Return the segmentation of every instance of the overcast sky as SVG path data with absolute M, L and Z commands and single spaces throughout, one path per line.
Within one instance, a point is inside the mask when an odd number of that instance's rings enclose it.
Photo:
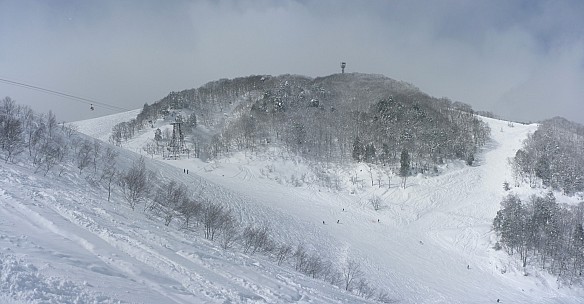
M 0 78 L 29 84 L 91 99 L 129 109 L 141 108 L 144 103 L 153 103 L 173 91 L 198 87 L 212 80 L 260 74 L 298 74 L 316 77 L 340 72 L 339 62 L 347 61 L 346 72 L 374 73 L 409 82 L 431 95 L 469 103 L 477 110 L 488 110 L 503 117 L 527 121 L 534 121 L 559 115 L 584 124 L 584 1 L 538 0 L 436 1 L 263 0 L 232 1 L 58 1 L 0 0 Z M 52 109 L 60 120 L 70 121 L 111 114 L 112 110 L 97 106 L 95 111 L 90 111 L 89 106 L 80 102 L 0 82 L 0 97 L 8 96 L 43 113 Z

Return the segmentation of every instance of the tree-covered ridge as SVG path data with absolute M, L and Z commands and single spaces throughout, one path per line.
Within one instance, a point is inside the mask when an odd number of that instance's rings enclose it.
M 336 74 L 327 77 L 313 78 L 291 75 L 273 76 L 254 76 L 211 82 L 197 89 L 174 92 L 153 105 L 146 105 L 136 120 L 114 128 L 114 142 L 123 140 L 127 134 L 175 111 L 189 114 L 190 127 L 187 131 L 193 146 L 198 146 L 210 157 L 217 157 L 233 151 L 254 150 L 277 142 L 291 152 L 316 161 L 340 162 L 351 160 L 378 163 L 397 163 L 401 152 L 406 149 L 411 156 L 412 169 L 424 171 L 446 159 L 463 159 L 472 164 L 477 149 L 485 143 L 489 136 L 489 130 L 485 123 L 475 117 L 470 106 L 445 99 L 433 98 L 409 84 L 378 75 L 356 74 Z M 193 128 L 198 124 L 203 125 L 208 132 L 202 134 Z M 355 141 L 364 146 L 356 148 Z
M 539 182 L 544 186 L 557 190 L 561 190 L 567 194 L 584 191 L 584 126 L 557 117 L 542 122 L 536 131 L 525 141 L 522 149 L 518 150 L 512 162 L 518 181 L 527 181 L 533 186 L 537 186 Z
M 533 196 L 524 202 L 516 195 L 509 195 L 501 203 L 502 209 L 498 211 L 493 223 L 494 230 L 500 238 L 496 246 L 503 249 L 508 253 L 519 257 L 524 268 L 529 265 L 540 267 L 559 277 L 560 282 L 569 284 L 582 283 L 582 273 L 584 269 L 584 232 L 582 224 L 584 220 L 584 203 L 574 206 L 558 204 L 551 191 L 545 197 Z

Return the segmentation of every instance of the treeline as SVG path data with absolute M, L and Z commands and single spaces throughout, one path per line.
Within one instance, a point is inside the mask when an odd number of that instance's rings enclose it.
M 584 223 L 584 202 L 576 206 L 559 205 L 551 192 L 544 197 L 532 196 L 524 203 L 517 195 L 508 195 L 501 203 L 502 209 L 498 211 L 493 223 L 494 230 L 500 239 L 495 248 L 502 248 L 509 254 L 518 256 L 524 268 L 529 265 L 540 267 L 559 277 L 562 282 L 570 284 L 582 282 L 584 267 L 584 232 L 582 224 Z
M 0 156 L 7 162 L 21 161 L 26 164 L 30 160 L 36 173 L 47 175 L 71 174 L 71 170 L 78 171 L 79 176 L 83 175 L 89 184 L 103 189 L 108 201 L 121 196 L 132 210 L 141 210 L 158 218 L 167 226 L 174 224 L 177 228 L 189 233 L 198 234 L 207 239 L 216 242 L 224 249 L 237 249 L 248 255 L 262 254 L 281 265 L 288 266 L 302 273 L 327 282 L 361 297 L 385 303 L 394 302 L 388 293 L 367 281 L 359 263 L 353 260 L 348 260 L 340 267 L 314 250 L 309 250 L 307 244 L 292 244 L 275 241 L 271 235 L 272 229 L 266 224 L 242 224 L 224 202 L 216 202 L 206 198 L 199 193 L 195 193 L 185 185 L 173 180 L 163 179 L 147 168 L 144 158 L 135 159 L 130 166 L 120 159 L 118 150 L 99 141 L 86 139 L 78 134 L 72 126 L 59 125 L 55 117 L 50 111 L 48 115 L 36 115 L 29 107 L 17 105 L 13 100 L 7 97 L 0 102 Z
M 518 150 L 511 162 L 515 173 L 516 183 L 527 182 L 533 187 L 540 185 L 557 190 L 561 190 L 566 194 L 570 195 L 584 190 L 584 126 L 557 117 L 542 122 L 534 133 L 529 135 L 523 145 L 522 149 Z
M 401 151 L 406 150 L 411 155 L 412 168 L 421 171 L 429 170 L 434 164 L 440 164 L 446 159 L 463 159 L 472 165 L 477 149 L 485 143 L 490 133 L 488 127 L 471 113 L 458 110 L 446 100 L 438 101 L 421 93 L 395 94 L 377 101 L 361 110 L 353 108 L 353 104 L 344 106 L 328 98 L 322 91 L 314 96 L 299 88 L 295 88 L 289 83 L 290 90 L 279 89 L 266 94 L 252 105 L 249 111 L 241 112 L 239 118 L 228 125 L 214 140 L 211 152 L 213 156 L 234 150 L 250 150 L 275 142 L 281 143 L 291 152 L 316 161 L 341 162 L 349 160 L 372 163 L 397 164 Z M 298 96 L 296 100 L 284 102 L 284 96 Z M 367 105 L 371 101 L 356 101 Z
M 315 79 L 294 75 L 270 76 L 253 76 L 212 82 L 200 88 L 171 94 L 153 105 L 146 105 L 133 125 L 143 126 L 145 122 L 168 116 L 173 110 L 188 111 L 196 116 L 196 122 L 212 131 L 204 137 L 191 134 L 192 143 L 198 145 L 211 157 L 218 157 L 234 151 L 254 151 L 277 142 L 291 152 L 315 161 L 340 162 L 351 160 L 378 163 L 397 163 L 401 152 L 406 149 L 412 158 L 412 169 L 423 171 L 448 159 L 462 159 L 472 165 L 476 151 L 489 139 L 490 130 L 487 125 L 475 117 L 471 107 L 463 103 L 430 97 L 411 85 L 378 75 L 350 74 L 339 74 Z M 367 154 L 354 152 L 368 149 Z
M 74 136 L 75 131 L 71 126 L 59 125 L 55 116 L 52 112 L 45 114 L 37 115 L 30 107 L 19 105 L 9 97 L 5 97 L 0 103 L 0 146 L 5 162 L 14 161 L 17 156 L 25 152 L 35 168 L 35 173 L 40 172 L 46 175 L 51 170 L 56 168 L 60 175 L 65 168 L 64 164 L 71 161 L 76 165 L 80 172 L 86 168 L 92 166 L 96 169 L 98 154 L 91 152 L 99 149 L 94 147 L 100 144 L 96 141 L 82 140 Z

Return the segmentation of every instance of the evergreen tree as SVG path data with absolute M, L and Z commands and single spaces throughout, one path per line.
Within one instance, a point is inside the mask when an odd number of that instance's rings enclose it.
M 354 142 L 353 145 L 353 149 L 352 156 L 355 161 L 360 162 L 364 160 L 365 150 L 364 146 L 363 145 L 360 141 L 359 137 L 356 137 Z
M 307 132 L 305 127 L 303 123 L 297 122 L 296 121 L 293 125 L 292 132 L 293 130 L 292 137 L 292 142 L 298 153 L 302 153 L 303 152 L 303 148 L 306 146 L 307 142 Z
M 364 161 L 368 163 L 372 163 L 375 161 L 376 151 L 375 146 L 371 143 L 365 146 L 364 157 Z
M 410 173 L 410 157 L 408 152 L 404 149 L 401 153 L 400 158 L 400 169 L 399 174 L 402 178 L 403 184 L 403 188 L 405 188 L 407 177 Z
M 471 153 L 467 156 L 466 160 L 466 164 L 470 166 L 474 163 L 475 159 L 474 157 L 474 153 Z
M 409 154 L 407 150 L 402 150 L 400 157 L 400 169 L 399 173 L 401 177 L 406 177 L 409 175 L 410 171 L 410 158 Z
M 572 247 L 573 269 L 575 276 L 581 276 L 584 268 L 584 229 L 582 224 L 578 223 L 574 229 L 572 240 Z
M 390 161 L 391 157 L 391 153 L 389 145 L 387 143 L 383 143 L 381 153 L 379 154 L 379 158 L 380 162 L 384 164 L 388 164 Z
M 162 132 L 159 127 L 155 130 L 155 134 L 154 139 L 158 147 L 159 146 L 161 145 L 161 141 L 163 140 L 162 136 Z
M 190 114 L 187 121 L 187 125 L 193 128 L 196 128 L 197 126 L 197 118 L 195 113 L 194 112 Z
M 543 184 L 548 185 L 550 184 L 551 180 L 551 175 L 550 164 L 547 156 L 545 155 L 544 155 L 536 161 L 535 166 L 535 172 L 536 176 L 542 179 Z

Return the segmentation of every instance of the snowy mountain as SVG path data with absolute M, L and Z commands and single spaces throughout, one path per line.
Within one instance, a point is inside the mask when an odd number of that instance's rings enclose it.
M 475 164 L 469 167 L 461 160 L 447 161 L 438 168 L 439 174 L 432 176 L 421 174 L 408 178 L 406 188 L 400 188 L 398 178 L 382 181 L 377 167 L 364 164 L 314 167 L 315 163 L 278 151 L 278 146 L 259 154 L 236 153 L 207 162 L 191 158 L 172 160 L 146 155 L 142 147 L 155 136 L 152 129 L 141 130 L 119 150 L 118 163 L 121 170 L 127 169 L 142 153 L 148 168 L 164 179 L 180 181 L 195 191 L 199 197 L 228 206 L 242 224 L 266 225 L 275 242 L 302 246 L 323 261 L 331 261 L 330 268 L 345 271 L 351 262 L 360 265 L 355 279 L 365 278 L 370 286 L 389 294 L 387 299 L 399 303 L 496 303 L 498 299 L 503 303 L 581 303 L 584 293 L 580 288 L 560 286 L 546 272 L 531 268 L 527 277 L 517 260 L 493 249 L 495 238 L 491 225 L 504 194 L 502 183 L 513 178 L 507 159 L 513 156 L 529 133 L 536 131 L 537 125 L 521 125 L 482 117 L 492 131 L 491 138 L 475 157 Z M 130 208 L 119 190 L 114 190 L 111 201 L 90 168 L 81 173 L 74 165 L 42 174 L 21 155 L 16 161 L 0 164 L 0 299 L 8 303 L 363 303 L 374 302 L 334 286 L 322 278 L 313 279 L 294 270 L 290 262 L 279 265 L 270 254 L 244 253 L 238 245 L 226 250 L 201 236 L 203 228 L 185 231 L 176 220 L 166 227 L 158 214 L 145 211 L 145 205 Z M 107 141 L 112 126 L 137 116 L 135 111 L 75 123 L 79 132 Z M 524 196 L 540 191 L 525 186 L 513 188 L 512 192 Z M 336 187 L 323 186 L 315 174 L 331 177 Z M 376 197 L 382 199 L 378 210 L 372 207 L 371 200 Z M 157 121 L 155 127 L 168 128 L 165 121 Z M 557 194 L 558 200 L 574 200 Z
M 0 172 L 0 296 L 2 303 L 277 303 L 284 302 L 307 303 L 366 303 L 367 301 L 318 280 L 311 279 L 259 256 L 246 256 L 233 251 L 223 250 L 218 246 L 191 232 L 178 230 L 176 226 L 164 226 L 159 219 L 142 211 L 142 205 L 133 212 L 115 190 L 111 202 L 107 202 L 107 191 L 100 187 L 92 168 L 81 174 L 73 165 L 56 172 L 50 171 L 45 175 L 27 162 L 3 163 Z M 267 217 L 268 211 L 263 211 L 237 197 L 233 197 L 233 193 L 194 174 L 184 175 L 183 170 L 161 162 L 149 161 L 148 166 L 162 176 L 197 185 L 216 199 L 242 205 L 238 210 L 248 212 L 248 216 Z M 120 168 L 127 167 L 137 156 L 132 152 L 120 150 L 118 158 Z M 93 132 L 101 132 L 98 127 L 106 120 L 92 120 L 85 123 L 94 125 Z
M 161 129 L 159 133 L 147 146 L 148 153 L 162 155 L 166 152 L 161 146 L 174 146 L 172 154 L 185 147 L 202 160 L 225 157 L 234 152 L 252 152 L 277 146 L 284 152 L 297 155 L 309 161 L 333 163 L 343 163 L 352 160 L 391 165 L 397 163 L 401 152 L 406 149 L 411 157 L 411 172 L 427 172 L 447 160 L 462 159 L 471 164 L 478 149 L 484 145 L 490 131 L 482 121 L 476 119 L 470 106 L 460 102 L 453 102 L 446 98 L 433 98 L 411 85 L 380 75 L 349 73 L 315 78 L 293 75 L 240 77 L 230 80 L 224 79 L 208 83 L 198 88 L 174 92 L 154 103 L 145 105 L 138 115 L 113 127 L 110 141 L 118 146 L 133 137 L 137 130 L 152 127 L 162 120 L 180 123 L 183 143 L 172 143 L 172 133 L 167 129 Z

